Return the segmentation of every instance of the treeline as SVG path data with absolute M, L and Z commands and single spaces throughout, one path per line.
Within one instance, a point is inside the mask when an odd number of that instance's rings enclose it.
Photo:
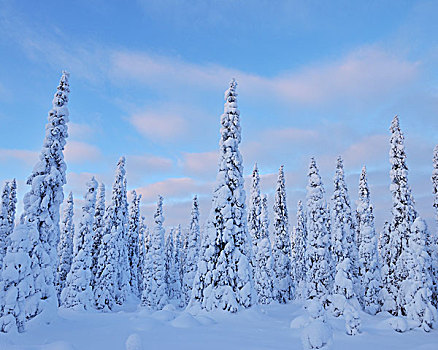
M 132 201 L 128 203 L 124 156 L 118 162 L 110 199 L 106 207 L 105 184 L 98 184 L 94 177 L 87 182 L 80 218 L 73 220 L 73 194 L 69 194 L 61 217 L 60 213 L 66 169 L 63 152 L 67 139 L 69 75 L 64 71 L 48 117 L 45 138 L 39 160 L 27 181 L 30 189 L 24 197 L 24 210 L 15 225 L 16 187 L 15 180 L 5 185 L 2 193 L 0 213 L 0 332 L 25 331 L 25 324 L 36 317 L 49 320 L 58 307 L 111 311 L 133 298 L 149 309 L 158 310 L 171 303 L 180 308 L 235 311 L 257 304 L 287 303 L 293 300 L 312 301 L 308 309 L 311 317 L 325 322 L 325 312 L 345 318 L 347 334 L 354 335 L 360 331 L 360 309 L 372 315 L 385 311 L 399 317 L 393 326 L 397 331 L 406 331 L 408 322 L 429 331 L 437 320 L 438 244 L 437 233 L 429 230 L 417 212 L 409 184 L 404 141 L 397 115 L 391 123 L 390 151 L 392 207 L 391 218 L 380 233 L 376 232 L 366 169 L 362 169 L 358 188 L 359 198 L 356 209 L 351 206 L 341 156 L 337 160 L 333 194 L 328 203 L 315 158 L 311 158 L 309 167 L 306 199 L 297 204 L 297 221 L 291 231 L 286 200 L 286 189 L 283 166 L 279 169 L 271 226 L 266 195 L 261 194 L 258 167 L 254 167 L 248 205 L 244 189 L 242 158 L 239 149 L 241 134 L 236 88 L 234 79 L 225 93 L 224 112 L 221 117 L 220 161 L 210 214 L 204 230 L 200 230 L 198 200 L 194 196 L 189 227 L 178 226 L 166 233 L 164 228 L 163 198 L 159 195 L 153 226 L 148 228 L 140 212 L 141 196 L 132 191 Z M 438 146 L 434 152 L 433 192 L 438 219 Z

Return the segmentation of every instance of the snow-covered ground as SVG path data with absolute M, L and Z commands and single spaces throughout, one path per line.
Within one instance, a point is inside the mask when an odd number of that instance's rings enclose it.
M 56 319 L 49 325 L 45 325 L 29 322 L 27 331 L 23 334 L 0 334 L 0 350 L 74 350 L 125 350 L 183 349 L 238 350 L 302 349 L 300 320 L 307 318 L 306 313 L 298 302 L 285 305 L 258 306 L 233 314 L 217 312 L 203 313 L 194 316 L 184 311 L 174 310 L 173 306 L 166 306 L 164 310 L 153 312 L 132 305 L 114 313 L 88 312 L 78 312 L 70 310 L 60 310 Z M 329 323 L 333 329 L 333 340 L 331 349 L 349 349 L 360 350 L 397 349 L 434 350 L 438 349 L 438 330 L 432 330 L 429 334 L 418 328 L 402 334 L 395 332 L 389 324 L 390 317 L 385 312 L 373 317 L 361 312 L 362 326 L 361 334 L 354 336 L 345 335 L 344 319 L 328 317 Z M 295 319 L 292 329 L 290 322 Z

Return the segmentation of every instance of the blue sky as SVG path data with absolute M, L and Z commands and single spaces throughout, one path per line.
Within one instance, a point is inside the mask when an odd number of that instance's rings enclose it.
M 115 165 L 120 154 L 127 157 L 128 187 L 143 193 L 142 209 L 150 222 L 157 193 L 164 194 L 168 225 L 187 224 L 191 197 L 196 193 L 200 194 L 203 219 L 207 216 L 217 165 L 219 118 L 223 108 L 223 94 L 232 76 L 237 78 L 243 137 L 241 150 L 244 158 L 245 174 L 249 175 L 256 160 L 262 175 L 262 189 L 271 197 L 278 167 L 284 163 L 287 182 L 289 209 L 293 220 L 297 199 L 304 198 L 308 163 L 312 155 L 318 160 L 329 200 L 337 155 L 343 155 L 352 203 L 356 197 L 358 178 L 362 165 L 367 164 L 378 226 L 390 213 L 388 145 L 390 120 L 398 113 L 405 134 L 411 183 L 420 213 L 432 224 L 431 162 L 433 146 L 438 143 L 438 27 L 436 1 L 288 1 L 192 0 L 130 1 L 18 1 L 0 0 L 0 162 L 0 179 L 18 178 L 21 196 L 26 189 L 23 183 L 35 163 L 43 139 L 47 113 L 62 69 L 71 71 L 70 134 L 66 151 L 69 178 L 65 191 L 73 190 L 77 199 L 81 199 L 85 181 L 93 174 L 110 188 Z

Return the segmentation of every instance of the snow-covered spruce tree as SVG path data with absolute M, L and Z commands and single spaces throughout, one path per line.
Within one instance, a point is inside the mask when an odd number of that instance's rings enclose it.
M 160 195 L 158 198 L 157 209 L 154 218 L 155 226 L 150 236 L 149 245 L 145 258 L 145 263 L 143 267 L 143 282 L 142 305 L 154 310 L 161 310 L 167 302 L 166 277 L 165 265 L 164 236 L 165 231 L 163 227 L 164 220 L 162 207 L 163 203 L 163 199 Z
M 16 191 L 17 186 L 15 177 L 11 182 L 10 185 L 10 194 L 9 198 L 8 215 L 8 220 L 10 227 L 11 234 L 14 228 L 15 221 L 16 207 L 17 200 Z
M 182 296 L 184 306 L 188 305 L 190 298 L 192 290 L 193 283 L 197 269 L 197 266 L 199 254 L 200 237 L 199 216 L 199 206 L 197 197 L 195 194 L 193 201 L 191 212 L 191 217 L 190 224 L 188 229 L 188 233 L 185 245 L 186 245 L 185 250 L 186 252 L 184 264 L 182 265 L 183 269 L 183 273 Z
M 29 252 L 33 246 L 37 244 L 38 240 L 38 231 L 36 225 L 36 221 L 22 221 L 14 230 L 10 237 L 10 243 L 3 261 L 3 268 L 1 272 L 0 283 L 0 332 L 9 332 L 15 329 L 19 332 L 25 331 L 25 324 L 28 314 L 34 314 L 37 310 L 39 295 L 34 293 L 34 289 L 35 283 L 32 268 L 32 261 Z
M 225 94 L 224 112 L 221 117 L 221 129 L 219 170 L 216 181 L 216 187 L 213 194 L 212 205 L 206 229 L 202 236 L 201 254 L 193 287 L 190 305 L 197 305 L 203 309 L 210 310 L 217 308 L 231 312 L 236 312 L 242 307 L 250 307 L 253 302 L 253 293 L 250 260 L 251 241 L 247 229 L 242 159 L 238 146 L 241 140 L 241 130 L 236 98 L 236 83 L 234 78 Z
M 428 332 L 438 320 L 438 316 L 436 308 L 432 304 L 432 291 L 433 285 L 430 270 L 431 259 L 426 247 L 427 239 L 427 228 L 426 224 L 419 216 L 414 222 L 411 229 L 411 234 L 409 238 L 409 246 L 407 252 L 409 256 L 407 262 L 408 278 L 401 283 L 401 288 L 404 290 L 406 303 L 405 307 L 408 318 L 418 322 L 418 325 Z M 405 254 L 405 250 L 402 254 Z
M 106 211 L 104 220 L 105 232 L 110 233 L 117 251 L 117 257 L 116 274 L 115 278 L 117 283 L 115 287 L 115 291 L 116 303 L 120 305 L 124 303 L 131 289 L 129 284 L 130 278 L 130 272 L 128 254 L 128 246 L 127 242 L 128 238 L 128 208 L 125 172 L 125 157 L 121 157 L 118 162 L 115 175 L 112 191 L 112 199 Z
M 403 302 L 404 298 L 403 292 L 400 288 L 400 283 L 407 278 L 407 271 L 403 263 L 398 263 L 399 257 L 408 245 L 408 239 L 411 227 L 417 215 L 414 205 L 414 201 L 411 193 L 411 189 L 408 183 L 408 169 L 406 163 L 406 156 L 404 144 L 404 136 L 400 129 L 398 116 L 394 116 L 390 129 L 392 134 L 390 141 L 390 162 L 391 166 L 390 177 L 391 181 L 390 190 L 392 194 L 392 219 L 390 223 L 390 234 L 389 251 L 390 261 L 388 275 L 388 283 L 384 286 L 387 290 L 387 296 L 393 298 L 395 306 L 387 310 L 394 315 L 405 314 Z
M 432 298 L 432 302 L 437 309 L 438 307 L 438 231 L 429 231 L 429 238 L 427 243 L 428 249 L 430 253 L 431 259 L 431 275 L 433 279 Z M 434 205 L 436 222 L 438 223 L 438 145 L 434 148 L 433 157 L 433 170 L 432 177 L 434 200 Z
M 73 237 L 75 229 L 73 219 L 74 209 L 74 205 L 73 194 L 71 191 L 68 197 L 64 208 L 63 215 L 60 226 L 60 240 L 57 248 L 59 261 L 57 270 L 56 287 L 59 299 L 61 293 L 65 286 L 65 282 L 69 271 L 71 266 L 73 253 Z
M 258 237 L 253 251 L 254 273 L 254 285 L 257 296 L 257 300 L 258 304 L 268 304 L 275 300 L 276 300 L 275 289 L 275 278 L 273 270 L 274 264 L 272 254 L 271 243 L 269 237 L 269 223 L 267 201 L 266 195 L 261 196 L 260 230 L 256 237 Z
M 291 258 L 292 268 L 292 278 L 294 282 L 295 287 L 296 297 L 302 299 L 305 295 L 306 273 L 306 262 L 305 258 L 307 230 L 306 229 L 306 216 L 304 211 L 302 202 L 298 200 L 297 207 L 297 224 L 294 230 L 294 240 Z
M 355 231 L 347 188 L 345 181 L 343 163 L 341 157 L 338 157 L 337 162 L 336 173 L 334 179 L 334 191 L 331 203 L 331 247 L 332 255 L 335 266 L 335 277 L 333 289 L 332 305 L 333 311 L 336 316 L 343 314 L 344 308 L 347 301 L 357 301 L 356 296 L 355 285 L 357 277 L 357 249 L 355 237 Z
M 66 165 L 64 161 L 63 151 L 66 143 L 68 117 L 69 113 L 67 108 L 69 89 L 68 78 L 70 74 L 63 72 L 52 102 L 52 108 L 49 112 L 44 142 L 39 158 L 39 162 L 35 166 L 32 173 L 27 180 L 27 184 L 32 188 L 23 198 L 24 210 L 21 216 L 19 225 L 25 226 L 18 228 L 21 232 L 31 222 L 35 222 L 38 233 L 38 238 L 31 248 L 32 269 L 35 282 L 33 291 L 35 296 L 32 306 L 27 309 L 27 319 L 31 318 L 43 312 L 45 315 L 44 319 L 49 322 L 56 309 L 58 303 L 54 281 L 57 264 L 57 246 L 60 234 L 59 224 L 60 218 L 60 206 L 63 201 L 63 186 L 66 182 Z
M 10 194 L 10 189 L 9 182 L 6 182 L 2 191 L 1 197 L 0 210 L 0 271 L 2 267 L 2 262 L 7 250 L 8 245 L 9 247 L 10 226 L 8 218 L 8 213 Z
M 385 222 L 379 236 L 378 245 L 379 255 L 379 259 L 381 274 L 381 279 L 382 287 L 381 291 L 382 305 L 381 310 L 390 310 L 395 308 L 395 300 L 389 293 L 389 288 L 386 287 L 389 282 L 390 284 L 390 278 L 389 274 L 390 268 L 390 234 L 390 222 Z
M 132 194 L 132 201 L 129 210 L 129 219 L 128 242 L 128 256 L 130 272 L 130 281 L 131 291 L 134 295 L 139 296 L 138 274 L 139 258 L 139 239 L 140 217 L 140 209 L 141 193 L 139 196 L 133 189 Z
M 138 289 L 139 296 L 141 296 L 143 289 L 143 267 L 145 263 L 146 247 L 147 232 L 147 227 L 144 216 L 140 216 L 139 226 L 138 249 L 139 255 L 139 259 L 137 268 L 138 286 L 139 291 Z
M 369 314 L 374 315 L 380 311 L 382 301 L 381 296 L 382 283 L 381 282 L 381 275 L 377 242 L 377 237 L 374 224 L 374 220 L 373 207 L 370 202 L 370 193 L 367 181 L 366 168 L 363 166 L 359 182 L 359 192 L 356 215 L 357 221 L 357 233 L 360 238 L 359 253 L 359 268 L 360 290 L 360 299 L 363 309 Z
M 125 174 L 125 158 L 121 157 L 118 162 L 112 192 L 112 199 L 110 204 L 106 210 L 104 220 L 104 232 L 100 247 L 95 279 L 94 295 L 97 309 L 101 309 L 106 311 L 113 309 L 115 303 L 122 304 L 130 291 L 129 282 L 129 268 L 126 239 L 127 237 L 127 212 L 128 208 L 127 204 Z
M 182 298 L 183 271 L 182 267 L 184 263 L 183 240 L 183 236 L 181 226 L 179 224 L 176 231 L 176 235 L 174 239 L 174 247 L 175 251 L 174 256 L 174 264 L 177 278 L 177 282 L 174 294 L 179 306 L 183 308 L 184 304 Z
M 274 215 L 274 220 L 273 224 L 274 228 L 273 237 L 273 246 L 272 250 L 274 263 L 275 285 L 276 298 L 279 303 L 286 303 L 292 299 L 294 294 L 294 290 L 292 282 L 291 269 L 291 245 L 289 232 L 288 213 L 286 201 L 286 192 L 283 166 L 281 166 L 279 170 L 273 211 Z
M 165 274 L 166 288 L 167 296 L 169 300 L 175 300 L 175 295 L 174 295 L 177 284 L 177 273 L 175 265 L 175 246 L 174 248 L 175 229 L 172 227 L 165 241 Z
M 260 178 L 257 166 L 257 164 L 255 164 L 252 175 L 252 181 L 250 194 L 250 198 L 248 208 L 248 231 L 251 236 L 252 242 L 252 265 L 255 269 L 255 257 L 254 255 L 256 251 L 257 242 L 260 237 L 261 229 L 261 206 L 260 183 Z
M 75 233 L 73 237 L 73 258 L 70 271 L 67 276 L 66 285 L 61 294 L 61 305 L 67 308 L 84 309 L 90 309 L 93 303 L 93 296 L 91 286 L 91 267 L 92 261 L 93 229 L 93 223 L 95 211 L 96 199 L 96 195 L 98 184 L 94 177 L 86 184 L 87 188 L 84 198 L 84 203 L 82 207 L 82 215 L 79 224 L 79 228 Z
M 332 290 L 332 259 L 330 251 L 331 242 L 328 222 L 328 216 L 327 205 L 323 195 L 325 193 L 319 172 L 314 158 L 312 157 L 309 168 L 306 201 L 306 222 L 307 234 L 305 258 L 306 264 L 306 297 L 309 299 L 318 298 L 325 306 L 328 296 Z
M 100 183 L 98 188 L 96 206 L 94 215 L 93 226 L 93 235 L 92 258 L 92 267 L 91 265 L 92 277 L 91 284 L 94 290 L 95 281 L 95 277 L 97 273 L 98 266 L 98 260 L 100 251 L 102 244 L 102 237 L 104 233 L 104 227 L 105 205 L 105 187 L 104 183 Z

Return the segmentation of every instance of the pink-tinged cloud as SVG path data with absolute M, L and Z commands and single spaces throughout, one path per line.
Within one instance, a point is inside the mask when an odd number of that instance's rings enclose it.
M 215 175 L 218 169 L 219 151 L 211 151 L 210 152 L 190 153 L 184 153 L 180 163 L 182 165 L 183 171 L 187 174 L 199 177 L 209 177 L 213 179 L 215 178 Z
M 198 195 L 211 193 L 213 187 L 212 183 L 199 182 L 191 178 L 186 177 L 182 178 L 171 178 L 142 187 L 136 189 L 136 191 L 142 195 L 144 203 L 156 201 L 158 194 L 169 200 L 182 199 L 186 199 L 198 193 Z
M 25 150 L 9 149 L 0 149 L 0 160 L 5 161 L 15 161 L 17 160 L 23 162 L 27 165 L 35 165 L 38 160 L 38 152 L 34 151 Z
M 364 165 L 378 165 L 387 161 L 389 149 L 389 135 L 379 134 L 368 136 L 351 145 L 342 153 L 345 163 L 352 167 L 360 167 Z
M 152 173 L 162 172 L 163 173 L 168 171 L 173 168 L 173 163 L 172 159 L 151 155 L 127 155 L 126 158 L 126 165 L 128 173 L 135 172 L 142 172 L 143 174 Z
M 144 112 L 146 113 L 135 114 L 130 117 L 130 122 L 140 134 L 155 141 L 161 141 L 166 142 L 173 138 L 178 138 L 184 135 L 187 129 L 187 121 L 181 116 L 174 114 L 169 114 L 158 112 Z
M 93 129 L 90 125 L 81 123 L 68 122 L 68 129 L 69 137 L 70 137 L 77 140 L 78 139 L 86 139 L 93 135 Z
M 65 151 L 64 149 L 64 154 L 66 162 L 79 163 L 91 161 L 95 161 L 101 157 L 101 153 L 99 149 L 95 146 L 84 142 L 69 140 L 66 144 Z
M 275 98 L 280 98 L 283 102 L 308 104 L 323 103 L 329 103 L 333 100 L 349 98 L 360 99 L 379 98 L 412 81 L 417 77 L 420 70 L 420 63 L 409 61 L 398 56 L 392 55 L 377 47 L 363 47 L 351 52 L 339 60 L 332 62 L 316 63 L 310 64 L 298 71 L 281 73 L 271 78 L 248 73 L 216 65 L 203 65 L 195 64 L 165 57 L 155 56 L 142 52 L 131 52 L 127 51 L 115 52 L 112 56 L 110 74 L 116 80 L 122 79 L 132 80 L 159 88 L 163 88 L 170 85 L 190 85 L 204 88 L 215 88 L 222 87 L 232 77 L 236 77 L 240 83 L 240 88 L 244 93 L 256 96 L 271 96 Z

